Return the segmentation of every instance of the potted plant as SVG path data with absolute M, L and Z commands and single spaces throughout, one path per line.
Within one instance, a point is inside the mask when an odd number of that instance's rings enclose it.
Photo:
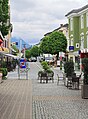
M 84 77 L 83 80 L 82 91 L 81 89 L 82 93 L 81 91 L 82 97 L 83 98 L 88 98 L 88 58 L 83 58 L 82 61 L 82 69 Z
M 70 60 L 68 61 L 66 61 L 64 65 L 64 73 L 66 74 L 66 78 L 64 82 L 65 86 L 67 86 L 68 77 L 71 77 L 72 75 L 73 72 L 74 74 L 74 62 Z
M 74 71 L 74 62 L 70 60 L 68 61 L 66 61 L 64 65 L 64 72 L 66 73 L 66 77 L 71 76 Z
M 45 74 L 43 73 L 47 74 L 47 79 L 48 77 L 47 83 L 48 81 L 49 80 L 53 80 L 51 81 L 54 82 L 54 77 L 53 79 L 54 73 L 50 68 L 47 62 L 45 61 L 44 61 L 42 62 L 41 63 L 43 70 L 38 72 L 38 79 L 42 80 L 41 79 L 42 74 Z

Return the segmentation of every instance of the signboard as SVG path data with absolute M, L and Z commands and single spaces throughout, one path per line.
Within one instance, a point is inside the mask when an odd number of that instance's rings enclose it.
M 79 54 L 82 52 L 79 50 L 78 53 Z
M 26 68 L 26 61 L 23 57 L 23 59 L 20 59 L 20 68 Z
M 72 51 L 74 50 L 74 46 L 69 46 L 69 50 Z

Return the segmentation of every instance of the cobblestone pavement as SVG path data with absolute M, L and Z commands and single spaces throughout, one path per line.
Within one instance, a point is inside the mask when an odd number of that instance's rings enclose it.
M 44 83 L 39 83 L 38 81 L 34 80 L 32 82 L 33 87 L 32 85 L 33 91 L 33 100 L 32 107 L 33 107 L 32 111 L 33 115 L 32 118 L 35 119 L 88 119 L 88 100 L 86 99 L 82 99 L 81 96 L 81 90 L 77 90 L 67 89 L 64 85 L 62 81 L 61 80 L 59 85 L 57 85 L 56 79 L 54 83 L 49 82 L 48 84 Z
M 31 92 L 32 92 L 31 88 L 32 90 L 31 85 L 31 81 L 29 80 L 4 80 L 4 82 L 0 84 L 0 119 L 31 119 L 32 109 L 32 97 Z

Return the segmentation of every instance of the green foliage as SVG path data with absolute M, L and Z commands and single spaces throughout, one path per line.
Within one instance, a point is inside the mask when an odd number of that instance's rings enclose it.
M 44 53 L 55 54 L 57 54 L 62 51 L 63 52 L 65 52 L 67 47 L 67 40 L 63 33 L 56 31 L 54 32 L 53 32 L 49 35 L 44 37 L 42 40 L 41 44 L 40 45 L 40 51 Z
M 88 58 L 84 58 L 82 61 L 83 68 L 84 76 L 84 84 L 87 84 L 88 86 Z
M 8 67 L 7 66 L 6 62 L 4 61 L 1 62 L 1 67 L 4 68 Z
M 41 64 L 45 72 L 46 71 L 49 69 L 50 69 L 50 68 L 47 62 L 45 61 L 44 60 Z
M 49 36 L 47 36 L 43 38 L 41 44 L 40 44 L 40 51 L 41 53 L 45 53 L 46 54 L 46 53 L 49 53 L 51 48 L 50 47 L 52 46 L 50 45 L 50 39 Z M 49 47 L 48 47 L 49 46 Z M 50 49 L 49 48 L 50 48 Z
M 38 46 L 34 46 L 30 49 L 30 53 L 31 57 L 37 57 L 39 54 L 39 50 Z
M 18 49 L 16 45 L 12 45 L 12 48 L 18 53 L 19 50 Z
M 42 74 L 43 73 L 47 73 L 48 76 L 50 76 L 54 75 L 54 73 L 50 68 L 47 62 L 45 61 L 44 60 L 41 64 L 44 71 L 40 71 L 38 72 L 38 76 Z
M 30 50 L 26 50 L 25 53 L 25 55 L 27 59 L 31 57 L 31 53 Z
M 47 73 L 53 73 L 54 75 L 54 73 L 51 69 L 47 69 Z
M 8 72 L 7 68 L 0 68 L 0 72 L 1 71 L 3 75 L 1 76 L 3 77 L 7 76 Z
M 66 63 L 65 61 L 64 68 L 64 72 L 65 72 L 67 77 L 72 75 L 72 74 L 74 71 L 74 65 L 73 61 L 67 61 Z
M 0 30 L 3 36 L 7 35 L 8 33 L 8 31 L 10 27 L 10 23 L 7 24 L 8 19 L 9 21 L 9 17 L 10 17 L 8 12 L 9 12 L 8 4 L 8 0 L 1 0 L 0 3 L 0 24 L 1 22 L 0 26 Z

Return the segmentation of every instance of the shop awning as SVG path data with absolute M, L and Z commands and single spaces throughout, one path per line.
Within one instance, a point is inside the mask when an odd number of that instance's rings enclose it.
M 19 59 L 19 56 L 14 55 L 10 54 L 5 54 L 5 56 L 14 58 L 15 59 Z
M 88 49 L 86 48 L 84 49 L 83 50 L 82 48 L 81 53 L 88 53 Z

